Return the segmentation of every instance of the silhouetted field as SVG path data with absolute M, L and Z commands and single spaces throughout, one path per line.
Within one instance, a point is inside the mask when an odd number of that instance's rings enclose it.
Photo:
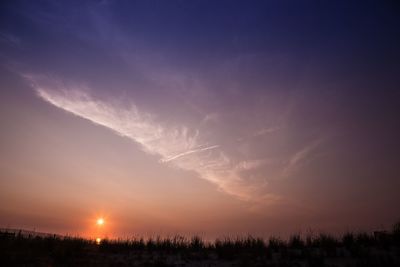
M 339 238 L 324 234 L 304 236 L 294 235 L 287 240 L 272 238 L 266 240 L 249 236 L 245 238 L 230 238 L 218 239 L 213 242 L 205 242 L 200 237 L 187 238 L 179 236 L 168 238 L 117 240 L 102 240 L 99 245 L 93 240 L 80 238 L 41 234 L 36 235 L 25 232 L 8 232 L 4 230 L 0 231 L 0 266 L 274 266 L 278 267 L 289 266 L 386 266 L 400 266 L 400 222 L 390 231 L 382 231 L 370 233 L 348 233 Z

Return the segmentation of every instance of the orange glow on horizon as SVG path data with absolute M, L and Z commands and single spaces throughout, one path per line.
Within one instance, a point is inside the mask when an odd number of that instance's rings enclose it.
M 96 241 L 97 238 L 101 238 L 102 240 L 105 238 L 110 238 L 117 237 L 113 234 L 116 226 L 111 216 L 103 211 L 96 211 L 86 217 L 88 218 L 84 221 L 85 229 L 82 229 L 83 236 L 84 236 L 92 240 Z

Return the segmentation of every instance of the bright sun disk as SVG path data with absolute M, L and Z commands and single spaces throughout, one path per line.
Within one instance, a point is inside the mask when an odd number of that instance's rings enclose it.
M 103 218 L 99 218 L 98 220 L 97 218 L 97 225 L 101 225 L 100 226 L 104 224 L 104 219 Z

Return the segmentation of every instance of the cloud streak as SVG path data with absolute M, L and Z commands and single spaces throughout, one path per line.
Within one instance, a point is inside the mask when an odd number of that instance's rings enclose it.
M 286 166 L 283 170 L 282 172 L 284 176 L 286 176 L 292 173 L 297 169 L 298 169 L 300 165 L 306 162 L 306 161 L 315 150 L 324 141 L 322 137 L 311 142 L 294 154 L 289 160 Z
M 219 145 L 210 145 L 202 139 L 200 132 L 195 129 L 189 129 L 185 126 L 175 127 L 164 125 L 156 120 L 154 116 L 141 111 L 133 103 L 128 107 L 123 107 L 117 102 L 97 100 L 89 94 L 90 89 L 86 86 L 65 84 L 53 79 L 31 76 L 24 76 L 30 80 L 38 96 L 45 101 L 59 108 L 75 115 L 112 130 L 117 134 L 128 138 L 140 144 L 143 150 L 147 153 L 161 157 L 160 162 L 169 164 L 180 169 L 194 171 L 201 177 L 217 185 L 220 190 L 244 200 L 255 200 L 254 186 L 247 183 L 240 175 L 241 171 L 257 167 L 261 162 L 236 162 L 225 153 Z
M 176 155 L 168 158 L 164 158 L 160 161 L 163 162 L 168 162 L 184 156 L 190 155 L 191 154 L 208 150 L 214 149 L 219 147 L 219 145 L 214 145 L 212 146 L 201 148 L 190 150 Z

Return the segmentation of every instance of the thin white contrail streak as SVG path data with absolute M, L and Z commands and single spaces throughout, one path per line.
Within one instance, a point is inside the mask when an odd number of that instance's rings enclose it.
M 183 153 L 178 154 L 171 157 L 161 159 L 161 162 L 168 162 L 184 156 L 191 154 L 208 150 L 214 149 L 219 147 L 219 145 L 212 145 L 214 146 L 204 147 L 206 148 L 195 149 L 183 152 Z

